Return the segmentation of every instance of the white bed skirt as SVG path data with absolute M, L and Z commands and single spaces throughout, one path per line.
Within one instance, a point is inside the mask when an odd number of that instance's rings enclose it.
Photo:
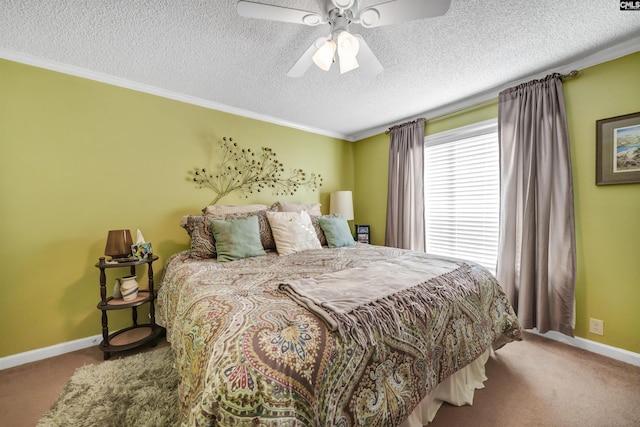
M 489 349 L 476 360 L 462 369 L 456 372 L 436 387 L 430 394 L 425 397 L 409 416 L 399 427 L 423 427 L 430 423 L 434 418 L 438 410 L 444 402 L 457 406 L 468 405 L 472 405 L 475 390 L 484 388 L 483 382 L 487 380 L 485 373 L 485 365 L 489 358 L 492 349 Z

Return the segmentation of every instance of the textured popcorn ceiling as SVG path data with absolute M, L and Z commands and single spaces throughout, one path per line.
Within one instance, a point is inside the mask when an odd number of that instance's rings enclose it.
M 234 0 L 0 0 L 0 57 L 32 64 L 155 93 L 285 125 L 353 140 L 373 134 L 404 120 L 446 112 L 516 81 L 554 71 L 567 72 L 571 66 L 585 64 L 610 51 L 628 53 L 640 50 L 640 11 L 619 11 L 619 0 L 454 0 L 446 16 L 369 29 L 353 24 L 350 30 L 363 36 L 384 67 L 383 74 L 372 77 L 358 70 L 340 76 L 335 65 L 328 74 L 312 66 L 302 78 L 286 77 L 289 68 L 316 38 L 328 34 L 328 24 L 315 27 L 238 17 Z M 302 9 L 318 10 L 314 0 L 253 0 Z M 362 0 L 364 7 L 384 1 Z

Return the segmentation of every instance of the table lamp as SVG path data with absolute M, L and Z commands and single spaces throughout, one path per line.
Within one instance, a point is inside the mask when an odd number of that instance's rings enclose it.
M 337 191 L 330 194 L 330 214 L 338 213 L 348 221 L 354 219 L 354 214 L 352 196 L 352 191 Z
M 109 230 L 104 254 L 112 257 L 112 260 L 127 259 L 132 256 L 131 246 L 133 243 L 130 230 Z

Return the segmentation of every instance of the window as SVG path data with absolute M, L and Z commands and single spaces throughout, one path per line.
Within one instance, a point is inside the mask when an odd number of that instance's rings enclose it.
M 471 260 L 481 264 L 495 274 L 498 244 L 499 220 L 499 155 L 497 125 L 496 119 L 425 137 L 425 193 L 426 249 L 428 253 Z

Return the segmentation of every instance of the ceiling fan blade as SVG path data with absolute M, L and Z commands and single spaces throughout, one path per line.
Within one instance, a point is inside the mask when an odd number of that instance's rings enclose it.
M 358 38 L 359 44 L 359 51 L 357 57 L 361 69 L 368 74 L 373 75 L 377 75 L 383 71 L 383 67 L 375 55 L 371 50 L 361 35 L 355 34 L 354 37 Z
M 318 25 L 323 22 L 323 18 L 320 14 L 313 12 L 254 2 L 241 0 L 237 4 L 237 11 L 240 16 L 250 18 L 287 22 L 312 26 Z
M 451 0 L 395 0 L 365 8 L 360 13 L 358 17 L 358 22 L 364 27 L 369 28 L 389 25 L 400 22 L 427 18 L 440 16 L 445 14 L 450 7 Z
M 298 60 L 290 69 L 287 73 L 287 76 L 292 77 L 302 77 L 305 73 L 313 63 L 312 57 L 316 53 L 318 49 L 326 43 L 327 39 L 326 37 L 321 37 L 316 39 L 312 45 L 308 48 Z

